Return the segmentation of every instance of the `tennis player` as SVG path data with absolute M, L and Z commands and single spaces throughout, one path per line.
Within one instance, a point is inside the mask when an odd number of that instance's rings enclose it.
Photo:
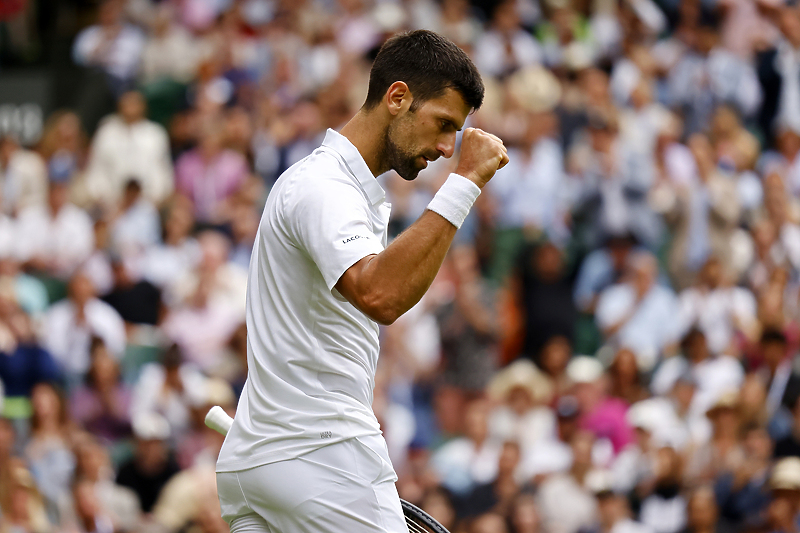
M 272 189 L 262 217 L 250 265 L 247 300 L 248 378 L 217 463 L 217 483 L 223 518 L 230 524 L 232 532 L 309 533 L 407 532 L 395 484 L 396 478 L 378 422 L 371 408 L 379 345 L 379 324 L 390 324 L 418 302 L 434 279 L 455 234 L 484 185 L 509 159 L 499 138 L 474 128 L 463 131 L 459 164 L 434 197 L 425 213 L 387 247 L 387 231 L 390 209 L 376 176 L 393 169 L 406 180 L 413 180 L 429 161 L 454 155 L 456 136 L 470 113 L 482 104 L 484 88 L 474 64 L 458 46 L 431 31 L 416 31 L 393 37 L 383 45 L 372 66 L 366 103 L 339 133 L 329 129 L 321 147 L 286 171 Z

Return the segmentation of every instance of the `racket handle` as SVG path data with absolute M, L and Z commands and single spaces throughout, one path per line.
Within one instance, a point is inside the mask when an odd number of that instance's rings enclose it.
M 233 419 L 219 406 L 213 406 L 206 415 L 205 420 L 205 425 L 223 435 L 226 435 L 230 429 L 233 423 Z

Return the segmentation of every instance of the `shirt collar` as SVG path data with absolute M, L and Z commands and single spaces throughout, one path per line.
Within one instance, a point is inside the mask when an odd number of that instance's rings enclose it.
M 356 179 L 369 198 L 369 200 L 373 206 L 382 203 L 385 199 L 385 192 L 373 175 L 357 148 L 344 136 L 332 129 L 328 129 L 322 145 L 331 149 L 339 154 L 350 172 Z

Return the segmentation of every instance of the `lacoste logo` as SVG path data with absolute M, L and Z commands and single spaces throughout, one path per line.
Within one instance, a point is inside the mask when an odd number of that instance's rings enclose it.
M 344 240 L 343 239 L 343 244 L 346 244 L 352 241 L 363 238 L 363 237 L 359 235 L 354 235 L 356 236 L 353 236 Z

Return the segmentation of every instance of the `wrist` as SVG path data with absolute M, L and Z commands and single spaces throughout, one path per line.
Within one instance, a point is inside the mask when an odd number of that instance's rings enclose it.
M 457 228 L 460 228 L 470 209 L 482 190 L 474 181 L 458 173 L 452 173 L 441 187 L 427 207 L 431 211 L 435 212 L 447 220 Z
M 474 184 L 481 190 L 485 185 L 486 181 L 482 180 L 480 176 L 474 171 L 463 170 L 457 167 L 453 173 L 460 176 L 465 178 Z

